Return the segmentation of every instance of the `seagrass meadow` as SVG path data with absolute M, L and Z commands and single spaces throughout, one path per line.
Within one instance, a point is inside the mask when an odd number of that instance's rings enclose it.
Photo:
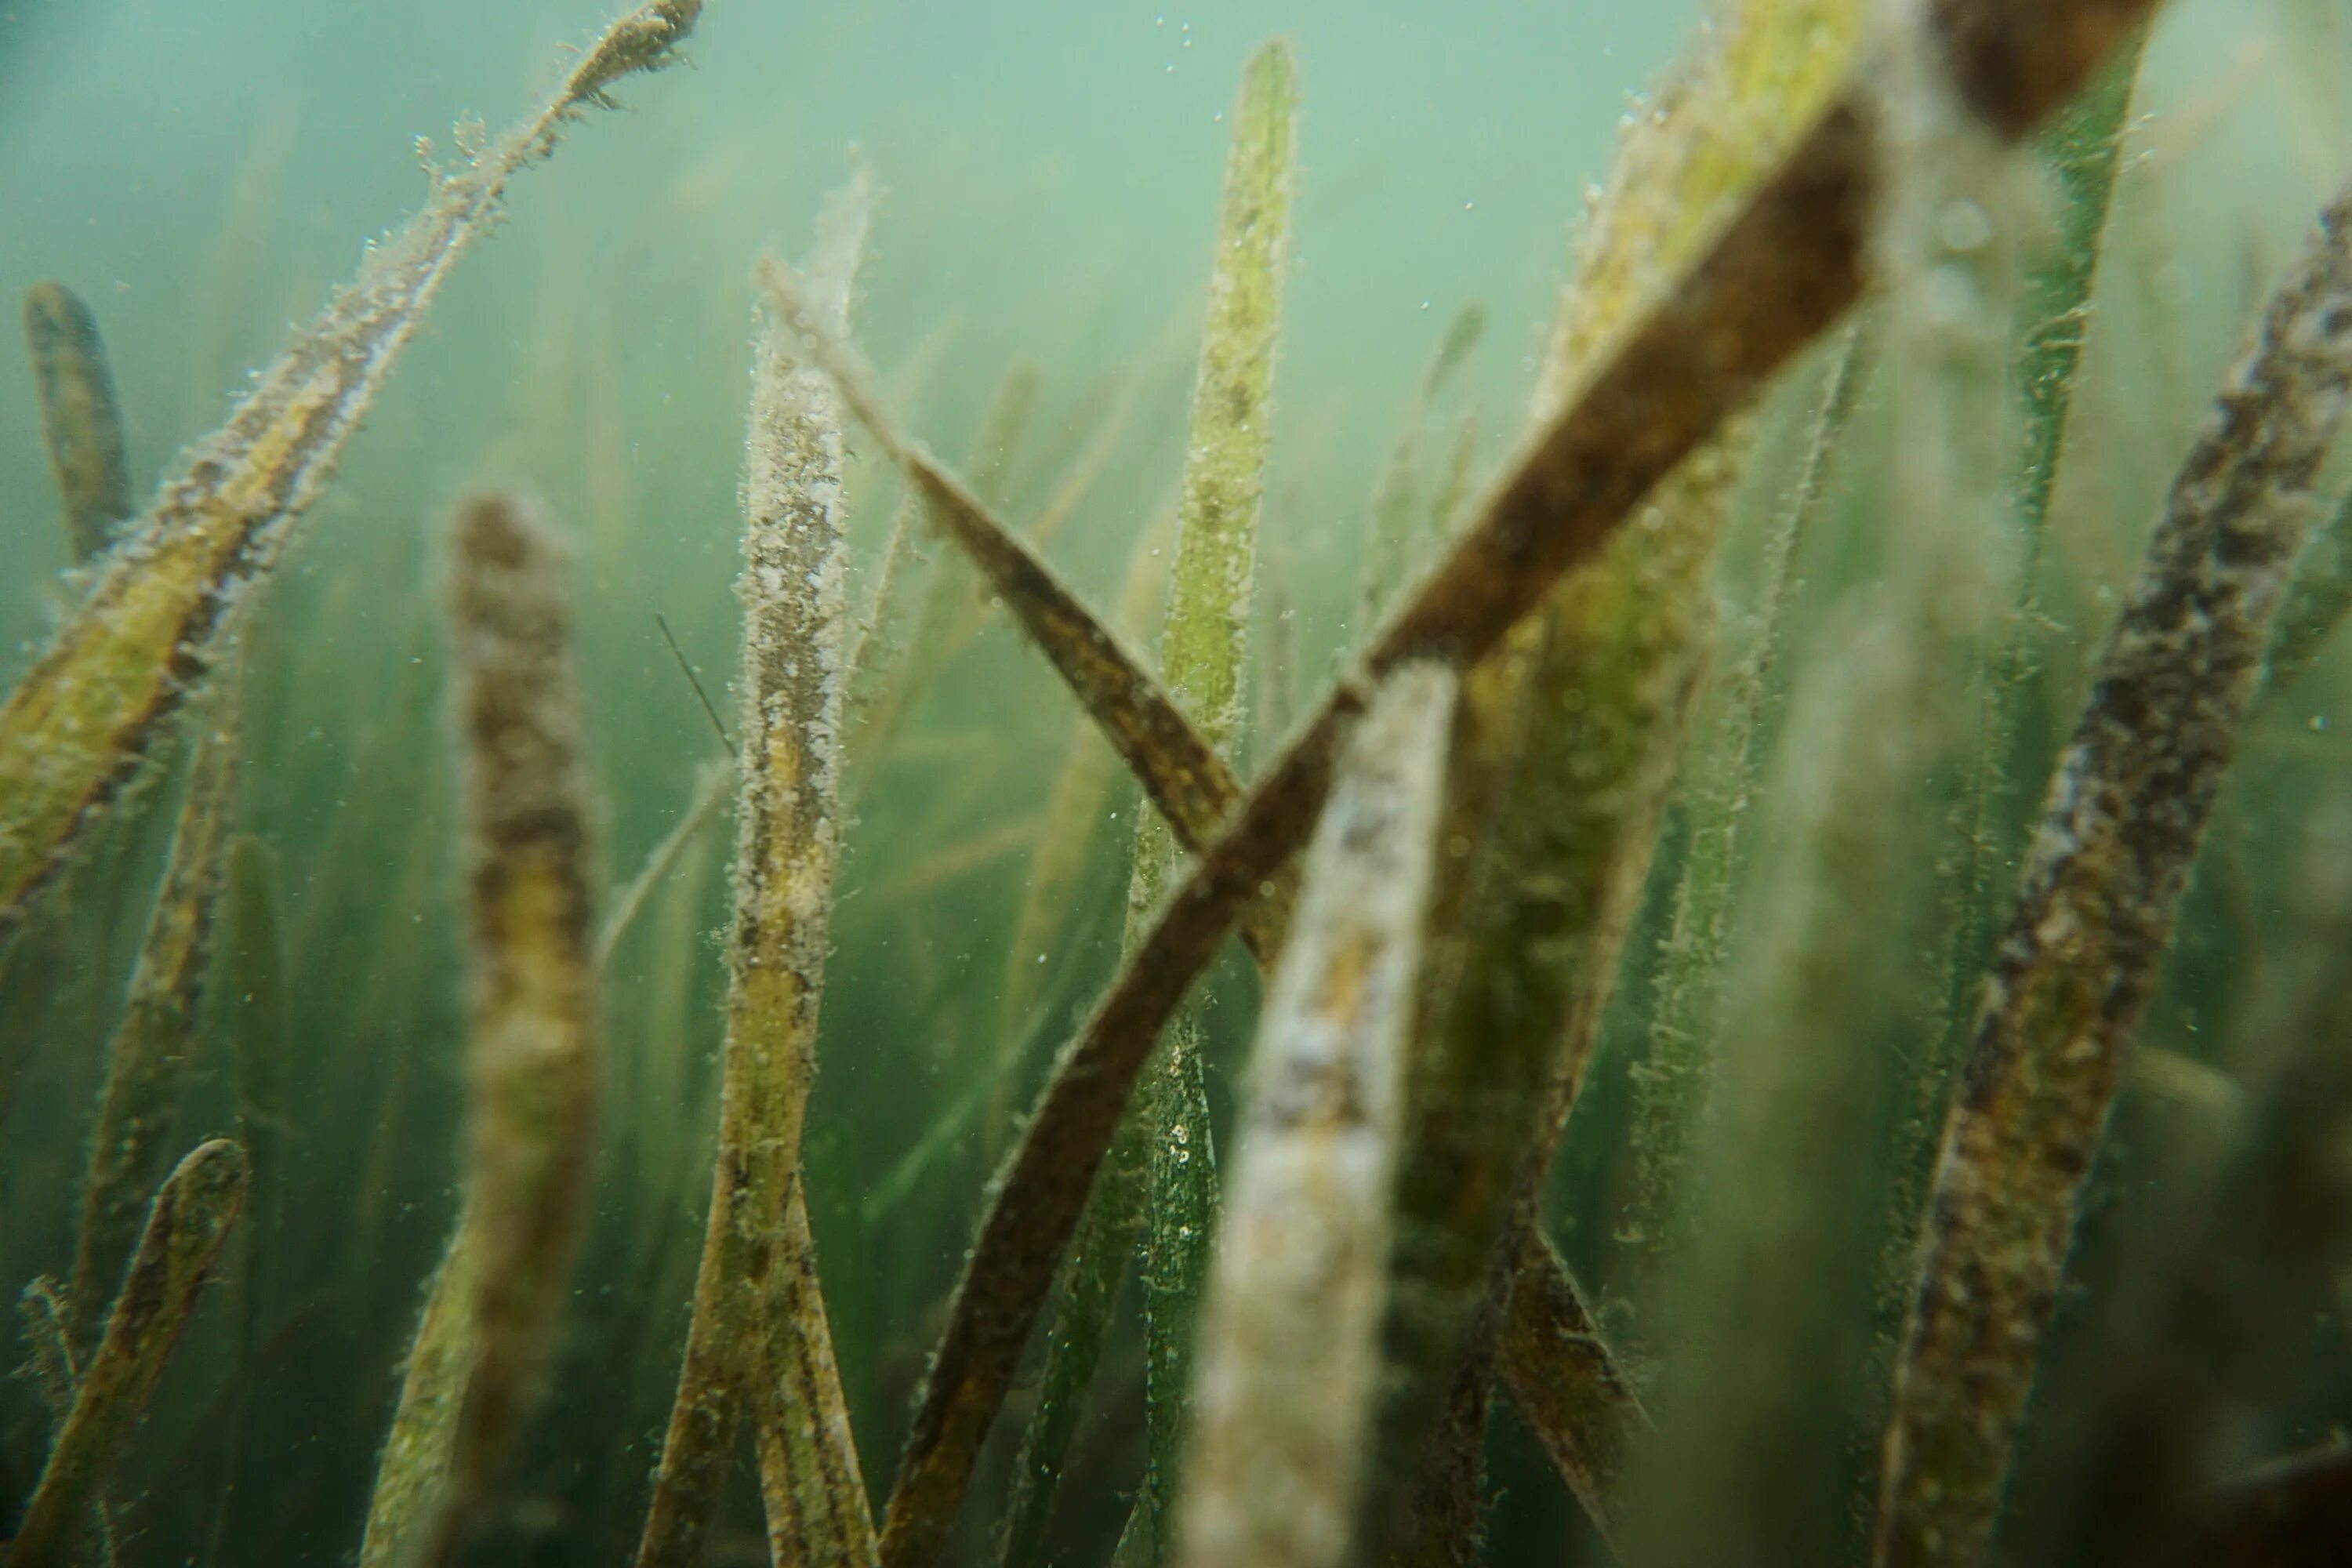
M 261 1563 L 1297 1568 L 1625 1563 L 1634 1568 L 2291 1568 L 2352 1562 L 2352 39 L 2346 0 L 1675 0 L 1659 5 L 782 6 L 757 0 L 372 6 L 0 0 L 0 281 L 21 300 L 25 369 L 0 376 L 0 1568 Z

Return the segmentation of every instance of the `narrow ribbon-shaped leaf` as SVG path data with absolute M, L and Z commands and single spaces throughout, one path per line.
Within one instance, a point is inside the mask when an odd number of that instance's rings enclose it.
M 648 0 L 614 24 L 577 63 L 541 110 L 462 167 L 438 172 L 427 205 L 385 242 L 257 382 L 222 428 L 194 447 L 107 561 L 104 574 L 0 709 L 0 939 L 4 941 L 136 770 L 185 697 L 217 658 L 220 624 L 247 587 L 272 571 L 294 521 L 316 498 L 433 299 L 468 243 L 496 216 L 513 174 L 552 152 L 567 124 L 626 75 L 664 66 L 697 21 L 703 0 Z

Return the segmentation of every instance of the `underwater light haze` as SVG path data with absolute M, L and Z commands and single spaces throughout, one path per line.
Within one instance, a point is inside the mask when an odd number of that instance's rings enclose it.
M 0 282 L 24 303 L 25 365 L 0 381 L 0 1564 L 2312 1564 L 2352 1560 L 2352 754 L 2346 752 L 2352 489 L 2352 10 L 2340 0 L 1467 0 L 1458 5 L 697 3 L 0 0 Z

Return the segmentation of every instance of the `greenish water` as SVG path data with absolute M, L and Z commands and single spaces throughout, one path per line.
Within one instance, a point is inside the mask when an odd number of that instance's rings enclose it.
M 918 434 L 961 460 L 1008 364 L 1035 362 L 1039 408 L 1009 468 L 1007 513 L 1034 516 L 1115 405 L 1125 421 L 1108 464 L 1047 552 L 1094 605 L 1110 604 L 1134 543 L 1175 494 L 1235 74 L 1269 32 L 1297 40 L 1304 107 L 1261 566 L 1259 706 L 1244 757 L 1268 755 L 1267 677 L 1299 714 L 1358 637 L 1357 578 L 1373 488 L 1423 366 L 1462 306 L 1483 304 L 1488 325 L 1422 437 L 1426 478 L 1466 415 L 1483 481 L 1512 454 L 1586 188 L 1605 174 L 1628 96 L 1659 75 L 1701 7 L 1492 1 L 1456 6 L 805 6 L 712 0 L 681 69 L 628 82 L 513 187 L 508 217 L 458 268 L 299 536 L 251 638 L 241 824 L 269 850 L 286 931 L 286 1146 L 262 1267 L 200 1312 L 114 1485 L 125 1563 L 349 1562 L 419 1297 L 453 1213 L 464 1102 L 455 796 L 441 671 L 444 520 L 468 486 L 513 483 L 543 496 L 571 545 L 604 878 L 619 887 L 677 819 L 717 742 L 655 625 L 663 616 L 722 714 L 730 713 L 751 266 L 763 245 L 796 256 L 855 146 L 885 191 L 853 324 Z M 139 496 L 424 193 L 418 139 L 451 157 L 453 119 L 514 121 L 604 17 L 593 5 L 0 1 L 0 286 L 63 279 L 90 302 L 110 350 Z M 986 1123 L 1006 946 L 1047 786 L 1074 731 L 1067 697 L 999 616 L 922 698 L 856 805 L 842 871 L 807 1150 L 814 1228 L 867 1483 L 885 1488 L 995 1151 Z M 2193 0 L 2170 9 L 2148 57 L 2057 510 L 2023 773 L 2045 773 L 2173 466 L 2244 327 L 2352 147 L 2352 27 L 2340 5 Z M 604 997 L 607 1100 L 590 1230 L 551 1383 L 486 1562 L 619 1562 L 631 1550 L 667 1410 L 709 1180 L 730 836 L 706 829 L 615 954 Z M 177 796 L 178 759 L 87 854 L 0 992 L 0 1288 L 68 1266 L 89 1110 Z M 2228 1072 L 2256 1063 L 2318 921 L 2289 873 L 2344 847 L 2336 658 L 2252 732 L 2143 1039 Z M 1610 1279 L 1629 1067 L 1683 825 L 1675 817 L 1558 1182 L 1559 1244 L 1583 1276 Z M 29 375 L 0 374 L 0 684 L 22 673 L 74 597 Z M 1013 1079 L 1018 1104 L 1116 963 L 1133 789 L 1108 795 Z M 1123 1316 L 1067 1475 L 1054 1561 L 1105 1560 L 1142 1464 L 1141 1337 Z M 1872 593 L 1891 487 L 1884 407 L 1866 399 L 1831 538 L 1801 568 L 1802 680 L 1833 666 L 1840 614 Z M 1496 1423 L 1492 1561 L 1604 1560 L 1531 1439 Z M 1720 575 L 1736 629 L 1810 387 L 1770 400 Z M 234 1122 L 236 1005 L 215 981 L 176 1122 L 178 1147 Z M 1258 981 L 1231 952 L 1208 985 L 1212 1104 L 1228 1127 Z M 2352 1417 L 2341 1323 L 2328 1321 L 2303 1393 L 2263 1418 L 2282 1449 Z M 872 443 L 852 432 L 852 603 L 865 604 L 899 486 Z M 0 1384 L 0 1510 L 14 1510 L 39 1468 L 47 1426 L 28 1383 Z M 2127 1100 L 2120 1195 L 2210 1135 Z M 983 1563 L 1015 1433 L 1000 1430 L 954 1545 L 957 1562 Z M 760 1558 L 758 1484 L 743 1466 L 713 1562 Z M 1605 1286 L 1611 1326 L 1642 1352 L 1657 1342 Z M 262 1328 L 245 1342 L 226 1302 L 247 1291 Z

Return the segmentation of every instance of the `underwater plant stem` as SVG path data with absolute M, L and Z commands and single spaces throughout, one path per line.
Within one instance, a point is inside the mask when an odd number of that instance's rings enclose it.
M 881 666 L 891 639 L 891 625 L 898 616 L 908 557 L 916 553 L 912 539 L 921 504 L 919 489 L 910 479 L 905 482 L 894 510 L 867 609 L 852 635 L 844 666 L 852 688 L 845 710 L 860 731 L 870 729 L 873 710 L 892 699 L 888 684 L 877 690 L 874 683 L 890 679 Z M 866 743 L 868 754 L 879 750 Z
M 1782 745 L 1794 763 L 1758 840 L 1765 847 L 1725 984 L 1727 1031 L 1706 1107 L 1707 1135 L 1690 1181 L 1693 1214 L 1659 1295 L 1668 1309 L 1660 1439 L 1633 1468 L 1623 1505 L 1633 1560 L 1811 1564 L 1841 1554 L 1852 1498 L 1835 1459 L 1847 1445 L 1837 1416 L 1867 1399 L 1868 1271 L 1876 1211 L 1872 1142 L 1845 1130 L 1870 1125 L 1879 1111 L 1870 1051 L 1900 1027 L 1922 888 L 1896 832 L 1917 818 L 1916 784 L 1931 743 L 1915 582 L 1888 594 L 1902 600 L 1841 641 L 1836 658 L 1852 678 L 1820 677 L 1801 685 Z
M 1452 1561 L 1475 1528 L 1488 1370 L 1520 1246 L 1514 1233 L 1533 1227 L 1536 1199 L 1583 1079 L 1643 887 L 1713 626 L 1707 568 L 1744 441 L 1735 433 L 1691 458 L 1652 495 L 1643 526 L 1621 532 L 1591 570 L 1570 580 L 1473 676 L 1447 837 L 1477 846 L 1444 901 L 1442 978 L 1429 987 L 1415 1063 L 1408 1154 L 1400 1175 L 1375 1485 L 1365 1496 L 1364 1538 L 1389 1542 L 1407 1562 Z
M 2062 190 L 2056 244 L 2024 270 L 2020 342 L 2014 381 L 2025 414 L 2012 489 L 2013 515 L 2024 549 L 2020 581 L 2020 620 L 2032 615 L 2038 567 L 2074 398 L 2076 374 L 2088 339 L 2090 305 L 2120 162 L 2123 133 L 2136 90 L 2147 30 L 2144 25 L 2128 33 L 2082 93 L 2064 109 L 2042 138 Z
M 1696 259 L 1650 295 L 1655 304 L 1603 337 L 1573 383 L 1449 554 L 1367 651 L 1364 663 L 1374 674 L 1426 653 L 1475 660 L 1547 592 L 1563 571 L 1588 559 L 1645 493 L 1797 351 L 1856 302 L 1867 275 L 1864 252 L 1876 169 L 1874 120 L 1868 82 L 1850 78 L 1783 161 L 1703 225 Z M 2019 135 L 2058 104 L 2152 5 L 2150 0 L 1947 0 L 1937 8 L 1951 43 L 1950 66 L 1980 110 L 2005 135 Z M 2015 63 L 2014 79 L 1987 79 L 1989 58 Z
M 464 1204 L 418 1319 L 390 1433 L 381 1454 L 360 1555 L 362 1568 L 447 1563 L 483 1519 L 503 1463 L 532 1401 L 576 1250 L 594 1133 L 594 971 L 590 958 L 589 827 L 571 610 L 558 545 L 530 508 L 512 497 L 486 493 L 459 506 L 451 537 L 451 666 L 465 774 L 471 987 L 467 1045 L 468 1152 Z
M 1260 46 L 1244 65 L 1235 109 L 1175 523 L 1174 560 L 1161 631 L 1162 671 L 1169 693 L 1215 753 L 1228 752 L 1239 735 L 1252 595 L 1295 161 L 1296 68 L 1287 42 L 1278 38 Z M 1087 1203 L 1051 1336 L 1038 1407 L 1016 1463 L 1016 1497 L 1003 1540 L 1007 1564 L 1034 1552 L 1137 1229 L 1144 1229 L 1146 1473 L 1136 1517 L 1156 1556 L 1162 1554 L 1186 1421 L 1192 1329 L 1216 1217 L 1217 1177 L 1194 1005 L 1189 1004 L 1166 1024 L 1140 1104 L 1111 1155 L 1115 1172 Z M 1179 860 L 1169 823 L 1149 810 L 1139 813 L 1131 847 L 1126 942 L 1131 952 Z
M 18 925 L 32 898 L 54 879 L 141 766 L 179 706 L 222 655 L 222 620 L 251 584 L 273 570 L 294 521 L 321 492 L 343 449 L 458 257 L 500 209 L 512 174 L 551 153 L 568 124 L 625 75 L 667 65 L 699 15 L 702 0 L 648 0 L 610 26 L 538 112 L 463 167 L 438 172 L 428 203 L 383 245 L 252 386 L 222 428 L 195 445 L 109 557 L 102 575 L 0 708 L 0 942 Z
M 44 280 L 27 289 L 23 306 L 24 330 L 33 366 L 49 466 L 61 500 L 68 548 L 75 564 L 86 565 L 110 550 L 125 520 L 133 512 L 121 416 L 102 338 L 88 304 L 60 282 Z
M 123 1016 L 112 1040 L 85 1181 L 70 1294 L 77 1337 L 85 1341 L 97 1329 L 108 1280 L 115 1278 L 134 1245 L 154 1187 L 163 1173 L 166 1140 L 176 1111 L 209 971 L 212 938 L 236 805 L 239 739 L 235 687 L 227 684 L 206 716 L 173 835 L 171 851 L 142 941 Z
M 1438 847 L 1446 752 L 1459 679 L 1449 667 L 1433 662 L 1404 666 L 1386 679 L 1354 733 L 1310 847 L 1294 931 L 1272 978 L 1251 1062 L 1228 1202 L 1202 1318 L 1192 1442 L 1185 1461 L 1172 1561 L 1185 1568 L 1228 1564 L 1320 1568 L 1348 1560 L 1381 1365 L 1380 1330 L 1398 1140 L 1404 1124 L 1405 1061 Z
M 64 1289 L 54 1280 L 41 1276 L 28 1284 L 19 1297 L 18 1307 L 30 1358 L 23 1371 L 29 1374 L 54 1430 L 68 1416 L 81 1379 L 79 1359 L 73 1349 L 68 1321 L 71 1315 L 63 1298 Z
M 1182 1144 L 1149 1148 L 1159 1137 L 1157 1115 L 1129 1115 L 1123 1122 L 1089 1191 L 1068 1250 L 1058 1306 L 1047 1333 L 1045 1361 L 1037 1378 L 1034 1412 L 1022 1437 L 1001 1545 L 1003 1568 L 1026 1568 L 1039 1562 L 1054 1501 L 1127 1270 L 1151 1210 L 1157 1164 L 1180 1151 L 1213 1166 L 1205 1116 L 1196 1124 L 1181 1123 Z M 1150 1546 L 1154 1513 L 1148 1467 L 1145 1489 L 1137 1495 L 1129 1527 Z M 1193 1183 L 1169 1184 L 1177 1203 L 1192 1199 L 1202 1188 Z M 1144 1281 L 1147 1313 L 1150 1310 L 1157 1259 L 1148 1259 Z M 1187 1026 L 1189 1016 L 1179 1012 L 1164 1028 L 1161 1040 Z M 1202 1215 L 1195 1222 L 1204 1241 L 1213 1215 Z M 1162 1330 L 1170 1325 L 1171 1308 L 1161 1307 Z M 1147 1402 L 1155 1384 L 1147 1366 Z M 1158 1385 L 1168 1398 L 1165 1374 Z
M 76 1394 L 8 1549 L 9 1568 L 53 1568 L 70 1557 L 74 1534 L 99 1496 L 122 1443 L 148 1402 L 240 1207 L 250 1173 L 244 1152 L 230 1140 L 212 1140 L 189 1152 L 158 1188 L 145 1227 Z
M 2126 1047 L 2173 926 L 2187 874 L 2252 694 L 2284 580 L 2308 528 L 2313 479 L 2352 387 L 2352 188 L 2326 208 L 2319 232 L 2266 305 L 2253 348 L 2233 371 L 2169 494 L 2148 544 L 2142 577 L 2109 638 L 2087 703 L 2055 773 L 1948 1119 L 1923 1235 L 1921 1266 L 1888 1420 L 1874 1556 L 1882 1568 L 1970 1559 L 1989 1534 L 2000 1500 L 2039 1346 L 2070 1245 L 2083 1184 L 2095 1158 Z
M 703 1560 L 741 1421 L 750 1420 L 759 1440 L 769 1526 L 780 1546 L 796 1537 L 800 1562 L 854 1565 L 873 1560 L 872 1520 L 845 1416 L 799 1188 L 801 1140 L 813 1074 L 837 856 L 846 603 L 843 437 L 833 388 L 824 376 L 793 359 L 790 311 L 765 311 L 755 342 L 754 393 L 746 442 L 742 675 L 735 896 L 713 1188 L 683 1363 L 636 1561 L 641 1568 L 690 1568 Z M 860 171 L 821 213 L 807 309 L 843 331 L 870 218 L 871 184 Z
M 1367 681 L 1423 656 L 1475 662 L 1572 566 L 1588 561 L 1646 492 L 1861 294 L 1875 167 L 1869 88 L 1851 80 L 1783 163 L 1745 194 L 1685 273 L 1659 286 L 1640 321 L 1612 335 L 1441 563 L 1307 720 L 1169 896 L 1144 939 L 1058 1060 L 1034 1113 L 992 1192 L 928 1376 L 886 1514 L 882 1561 L 889 1568 L 933 1563 L 967 1488 L 979 1445 L 995 1414 L 1154 1037 L 1237 921 L 1303 843 L 1328 791 L 1336 745 L 1361 709 Z M 2055 0 L 2018 14 L 1955 3 L 1976 50 L 2001 44 L 2035 56 L 2029 87 L 1998 100 L 2004 117 L 2029 108 L 2019 131 L 2053 106 L 2147 5 L 2132 0 Z M 840 380 L 859 419 L 882 414 L 855 355 L 816 334 L 811 353 Z M 952 500 L 961 490 L 917 446 L 875 431 L 899 464 Z

